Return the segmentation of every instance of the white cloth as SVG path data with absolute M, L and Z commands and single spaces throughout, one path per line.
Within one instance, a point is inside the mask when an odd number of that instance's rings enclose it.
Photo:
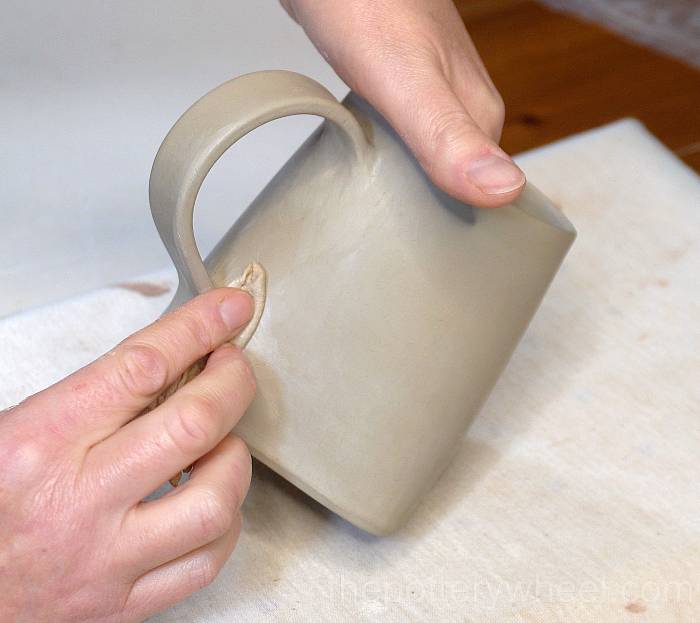
M 636 121 L 624 120 L 525 154 L 519 160 L 531 180 L 563 208 L 579 230 L 579 237 L 497 387 L 463 441 L 462 450 L 405 529 L 388 538 L 371 537 L 350 526 L 259 465 L 244 510 L 246 521 L 237 550 L 213 585 L 153 620 L 161 622 L 326 621 L 452 622 L 477 621 L 549 622 L 700 621 L 700 362 L 700 179 L 664 148 Z M 160 313 L 172 293 L 149 298 L 130 290 L 110 288 L 0 322 L 0 359 L 5 375 L 0 382 L 0 406 L 11 404 L 87 362 Z M 172 271 L 143 280 L 173 283 Z

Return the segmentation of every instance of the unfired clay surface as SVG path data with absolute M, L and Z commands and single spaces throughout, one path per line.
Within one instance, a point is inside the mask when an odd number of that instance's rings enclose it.
M 254 455 L 326 506 L 368 531 L 386 534 L 400 525 L 447 465 L 466 428 L 495 383 L 576 235 L 572 225 L 541 193 L 529 185 L 514 204 L 498 210 L 480 210 L 451 199 L 432 184 L 395 133 L 367 103 L 351 93 L 340 105 L 322 86 L 296 73 L 277 71 L 245 75 L 216 88 L 187 111 L 164 140 L 152 170 L 150 196 L 154 219 L 181 277 L 173 306 L 212 286 L 230 283 L 252 259 L 264 265 L 268 274 L 266 309 L 247 349 L 258 378 L 258 396 L 235 430 L 247 441 Z M 282 116 L 303 113 L 322 115 L 328 120 L 313 134 L 250 206 L 203 264 L 192 234 L 192 216 L 197 192 L 209 169 L 231 144 L 260 124 Z

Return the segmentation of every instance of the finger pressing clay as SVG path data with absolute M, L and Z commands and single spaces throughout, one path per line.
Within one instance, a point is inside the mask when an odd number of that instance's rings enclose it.
M 251 339 L 258 325 L 264 309 L 266 294 L 266 271 L 260 264 L 253 262 L 248 265 L 240 277 L 229 283 L 228 287 L 237 288 L 248 292 L 254 301 L 254 309 L 252 318 L 239 334 L 230 342 L 234 345 L 243 349 Z M 141 415 L 145 414 L 159 406 L 179 389 L 195 377 L 204 369 L 208 356 L 206 356 L 194 363 L 171 385 L 154 399 L 150 405 L 143 411 Z M 177 474 L 170 479 L 170 483 L 174 486 L 178 485 L 182 474 Z M 192 466 L 183 471 L 189 472 Z

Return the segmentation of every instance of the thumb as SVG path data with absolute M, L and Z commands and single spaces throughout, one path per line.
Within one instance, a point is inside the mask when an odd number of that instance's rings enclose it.
M 482 128 L 500 126 L 502 118 L 502 102 L 494 97 L 481 98 L 480 127 L 461 102 L 446 79 L 437 71 L 419 80 L 404 81 L 398 88 L 383 87 L 384 96 L 373 92 L 371 99 L 411 149 L 433 182 L 449 194 L 467 203 L 482 207 L 496 207 L 511 202 L 520 194 L 526 181 L 524 173 Z

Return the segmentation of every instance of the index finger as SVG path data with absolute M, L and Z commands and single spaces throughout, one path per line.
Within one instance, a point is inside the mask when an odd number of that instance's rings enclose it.
M 49 429 L 67 438 L 79 438 L 81 443 L 89 447 L 104 439 L 133 418 L 179 377 L 191 365 L 237 335 L 252 318 L 254 305 L 251 296 L 244 291 L 232 288 L 219 288 L 200 295 L 129 337 L 99 359 L 31 398 L 39 410 L 51 414 L 52 420 Z

